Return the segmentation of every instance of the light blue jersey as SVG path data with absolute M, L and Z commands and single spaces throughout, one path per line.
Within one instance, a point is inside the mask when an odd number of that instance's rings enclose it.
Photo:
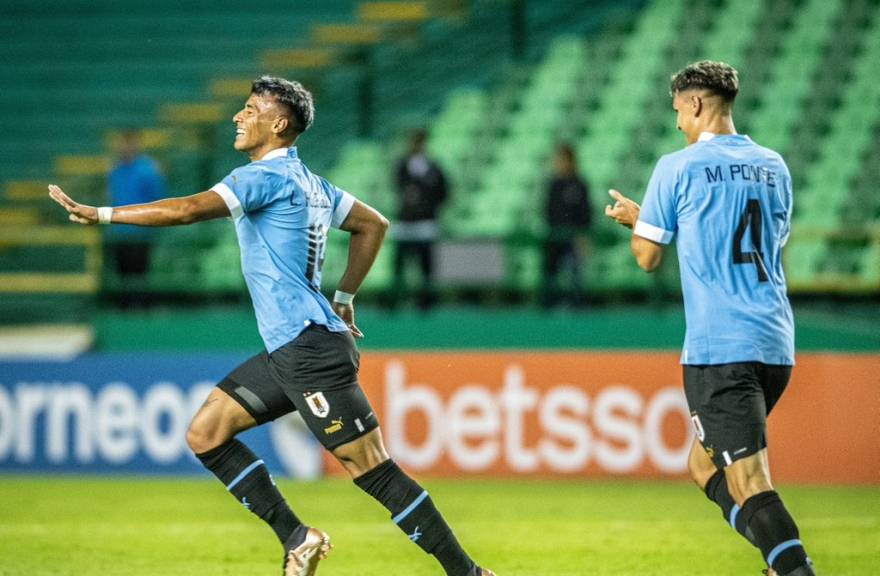
M 354 198 L 321 177 L 311 173 L 298 158 L 296 147 L 273 150 L 260 159 L 235 170 L 211 189 L 223 198 L 234 220 L 240 246 L 242 270 L 253 302 L 260 333 L 269 353 L 293 340 L 310 324 L 320 324 L 335 332 L 348 331 L 346 324 L 334 313 L 328 300 L 320 293 L 321 269 L 324 257 L 327 233 L 330 227 L 339 227 L 348 215 L 354 203 Z
M 681 360 L 683 364 L 703 365 L 753 361 L 778 365 L 794 365 L 794 333 L 792 312 L 787 296 L 782 264 L 782 249 L 789 235 L 792 206 L 791 176 L 780 154 L 756 144 L 744 135 L 713 135 L 704 132 L 697 143 L 660 159 L 653 172 L 634 234 L 666 245 L 676 236 L 686 317 L 687 331 Z

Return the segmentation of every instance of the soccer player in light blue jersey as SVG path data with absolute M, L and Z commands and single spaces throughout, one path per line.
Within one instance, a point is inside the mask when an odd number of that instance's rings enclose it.
M 395 464 L 385 449 L 375 415 L 357 380 L 359 354 L 353 338 L 363 336 L 354 321 L 353 298 L 377 256 L 389 223 L 381 214 L 307 169 L 292 144 L 313 123 L 312 95 L 298 83 L 266 75 L 255 81 L 243 109 L 233 117 L 236 128 L 234 148 L 248 155 L 252 162 L 235 170 L 208 191 L 189 196 L 120 207 L 92 207 L 75 202 L 56 186 L 50 186 L 50 196 L 68 211 L 71 221 L 83 224 L 130 224 L 144 226 L 172 226 L 231 216 L 239 239 L 242 267 L 266 350 L 243 363 L 218 384 L 195 416 L 187 433 L 187 443 L 205 467 L 217 476 L 233 496 L 272 528 L 284 548 L 284 575 L 311 576 L 331 549 L 328 534 L 301 523 L 280 493 L 262 461 L 235 437 L 238 433 L 297 410 L 315 436 L 352 476 L 356 485 L 383 504 L 409 539 L 438 560 L 448 576 L 495 576 L 491 571 L 481 568 L 465 553 L 426 491 Z M 327 234 L 332 226 L 350 233 L 348 264 L 331 304 L 319 291 Z
M 614 190 L 609 191 L 616 203 L 605 208 L 608 216 L 632 230 L 631 249 L 640 267 L 649 272 L 660 266 L 664 247 L 676 237 L 687 325 L 682 358 L 685 391 L 697 435 L 690 454 L 689 467 L 693 479 L 718 506 L 731 526 L 761 550 L 768 567 L 765 573 L 787 576 L 811 576 L 815 574 L 799 537 L 798 528 L 771 483 L 767 453 L 766 418 L 786 388 L 794 361 L 794 327 L 782 266 L 782 249 L 789 235 L 792 207 L 791 176 L 781 156 L 736 132 L 731 113 L 739 87 L 737 71 L 722 62 L 704 61 L 689 65 L 672 77 L 671 90 L 678 128 L 686 137 L 688 147 L 659 159 L 641 206 Z

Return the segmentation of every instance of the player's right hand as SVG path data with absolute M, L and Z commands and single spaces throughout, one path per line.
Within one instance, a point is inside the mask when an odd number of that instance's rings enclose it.
M 618 190 L 612 189 L 608 193 L 615 201 L 614 205 L 606 205 L 604 214 L 618 223 L 628 228 L 633 228 L 639 216 L 640 211 L 640 207 L 637 203 L 621 194 Z
M 96 207 L 80 204 L 76 202 L 66 195 L 62 189 L 56 185 L 48 185 L 50 197 L 68 212 L 70 221 L 87 225 L 93 225 L 98 223 L 98 212 Z
M 355 338 L 360 339 L 364 337 L 363 333 L 359 329 L 354 322 L 354 312 L 352 304 L 342 304 L 338 302 L 332 302 L 332 310 L 344 321 Z

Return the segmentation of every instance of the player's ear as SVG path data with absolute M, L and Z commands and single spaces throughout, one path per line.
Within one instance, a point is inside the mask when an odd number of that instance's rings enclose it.
M 272 129 L 273 133 L 280 135 L 285 133 L 290 125 L 289 120 L 286 116 L 277 116 L 273 122 Z
M 701 113 L 703 105 L 703 102 L 700 96 L 696 95 L 691 95 L 691 104 L 693 111 L 695 117 L 699 117 Z

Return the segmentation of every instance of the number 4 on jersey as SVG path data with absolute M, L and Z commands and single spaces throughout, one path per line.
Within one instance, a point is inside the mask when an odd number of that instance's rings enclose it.
M 755 264 L 760 282 L 768 282 L 768 277 L 764 263 L 761 249 L 762 227 L 762 214 L 759 199 L 749 199 L 735 233 L 733 241 L 733 260 L 735 264 Z M 747 229 L 750 231 L 750 240 L 756 251 L 748 252 L 742 252 L 742 240 Z

